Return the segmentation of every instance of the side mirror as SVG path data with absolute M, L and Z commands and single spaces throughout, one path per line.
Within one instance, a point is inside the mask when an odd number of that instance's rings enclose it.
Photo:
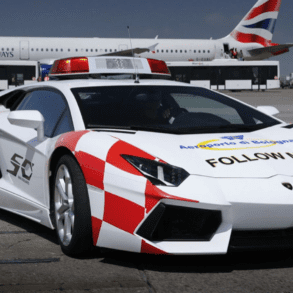
M 258 106 L 257 109 L 258 110 L 268 115 L 271 115 L 272 116 L 277 114 L 280 113 L 278 109 L 272 106 Z
M 33 129 L 37 128 L 37 138 L 40 142 L 44 140 L 44 122 L 45 120 L 43 116 L 39 111 L 35 110 L 24 110 L 20 111 L 14 111 L 10 112 L 7 118 L 11 124 L 23 127 L 29 128 L 33 128 Z

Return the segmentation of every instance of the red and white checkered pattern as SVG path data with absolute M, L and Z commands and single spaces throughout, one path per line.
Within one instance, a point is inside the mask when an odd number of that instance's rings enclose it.
M 79 131 L 62 135 L 56 143 L 56 147 L 64 146 L 72 151 L 80 165 L 84 175 L 88 187 L 91 209 L 93 237 L 94 245 L 110 248 L 135 252 L 158 254 L 167 254 L 167 252 L 163 251 L 150 242 L 142 238 L 134 233 L 140 223 L 145 219 L 148 214 L 160 200 L 165 198 L 179 200 L 185 200 L 164 192 L 152 184 L 134 167 L 121 157 L 121 154 L 131 155 L 141 157 L 152 160 L 163 161 L 130 144 L 104 133 L 97 133 L 93 131 Z

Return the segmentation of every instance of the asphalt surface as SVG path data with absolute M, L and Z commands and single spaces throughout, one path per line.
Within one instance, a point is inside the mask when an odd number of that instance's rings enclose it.
M 253 253 L 237 253 L 220 256 L 158 256 L 140 255 L 110 250 L 96 250 L 86 258 L 71 258 L 64 255 L 57 242 L 55 232 L 34 222 L 2 210 L 0 210 L 0 292 L 134 292 L 161 292 L 226 292 L 293 292 L 293 260 L 292 251 L 285 251 Z M 293 90 L 275 90 L 266 92 L 224 92 L 230 95 L 255 106 L 260 105 L 271 105 L 277 107 L 281 113 L 276 116 L 288 122 L 293 122 Z

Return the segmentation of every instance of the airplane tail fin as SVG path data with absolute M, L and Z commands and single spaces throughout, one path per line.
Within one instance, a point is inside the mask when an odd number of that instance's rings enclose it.
M 272 45 L 272 39 L 280 7 L 282 0 L 258 0 L 257 2 L 242 20 L 230 34 L 227 38 L 233 38 L 238 41 L 244 43 L 258 43 L 265 47 Z

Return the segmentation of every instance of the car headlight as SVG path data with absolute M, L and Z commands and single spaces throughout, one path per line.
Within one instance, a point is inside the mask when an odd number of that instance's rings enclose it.
M 159 185 L 175 187 L 179 186 L 190 174 L 188 172 L 181 168 L 164 163 L 139 157 L 127 155 L 120 155 L 137 169 L 141 173 L 154 185 Z

